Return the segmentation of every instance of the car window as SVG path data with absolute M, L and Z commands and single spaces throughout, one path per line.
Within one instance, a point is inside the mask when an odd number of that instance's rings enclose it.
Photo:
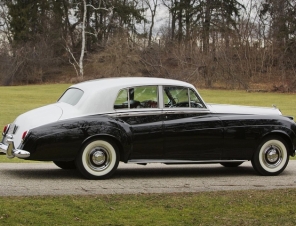
M 69 89 L 65 91 L 63 95 L 59 98 L 58 102 L 63 102 L 74 106 L 75 105 L 77 104 L 83 95 L 85 93 L 81 90 L 76 88 L 69 88 Z
M 200 99 L 196 92 L 191 89 L 189 89 L 190 106 L 192 108 L 205 108 L 205 105 L 204 104 Z
M 118 95 L 115 101 L 114 105 L 114 109 L 123 109 L 144 108 L 158 108 L 158 91 L 157 86 L 142 86 L 140 87 L 133 87 L 126 89 L 121 90 Z
M 163 89 L 163 93 L 164 107 L 167 108 L 177 107 L 186 108 L 205 108 L 204 104 L 202 102 L 199 98 L 197 94 L 193 90 L 186 87 L 164 86 Z
M 114 108 L 115 109 L 127 109 L 129 108 L 128 101 L 128 89 L 123 89 L 122 91 L 121 89 L 115 101 Z

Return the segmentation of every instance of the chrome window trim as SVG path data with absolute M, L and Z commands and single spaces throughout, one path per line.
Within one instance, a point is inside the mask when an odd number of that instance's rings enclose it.
M 158 87 L 159 99 L 159 107 L 160 109 L 164 109 L 164 105 L 163 94 L 163 85 L 159 85 Z
M 169 109 L 169 108 L 164 106 L 164 97 L 163 99 L 164 94 L 163 91 L 164 87 L 168 86 L 179 87 L 185 88 L 187 89 L 188 97 L 188 101 L 189 107 L 181 107 L 183 108 L 174 107 L 174 109 L 197 109 L 202 110 L 202 109 L 210 111 L 209 110 L 207 107 L 207 106 L 199 94 L 196 90 L 190 87 L 185 86 L 181 86 L 177 85 L 178 86 L 168 85 L 159 85 L 160 89 L 159 94 L 161 95 L 160 97 L 162 101 L 162 109 Z M 200 102 L 204 107 L 205 108 L 192 108 L 190 102 L 191 98 L 190 97 L 190 90 L 192 90 L 193 91 Z
M 181 107 L 183 108 L 176 107 L 172 108 L 172 109 L 164 107 L 164 100 L 163 95 L 164 95 L 163 91 L 164 87 L 169 86 L 174 86 L 172 85 L 139 85 L 141 86 L 136 86 L 126 87 L 122 89 L 118 90 L 115 100 L 112 102 L 115 103 L 119 93 L 123 90 L 127 90 L 128 100 L 128 109 L 113 109 L 117 115 L 127 114 L 132 115 L 136 115 L 143 111 L 148 112 L 156 110 L 162 110 L 164 115 L 165 114 L 170 114 L 191 113 L 209 113 L 210 111 L 207 107 L 207 106 L 202 99 L 199 94 L 196 90 L 191 88 L 192 87 L 181 86 L 177 86 L 179 87 L 186 88 L 188 93 L 188 104 L 190 101 L 190 90 L 193 91 L 201 103 L 202 105 L 203 103 L 204 108 L 192 108 L 190 104 L 189 103 L 189 107 Z M 130 94 L 129 89 L 131 88 L 142 87 L 145 86 L 158 86 L 157 91 L 158 107 L 156 108 L 142 108 L 137 111 L 137 110 L 133 108 L 132 110 L 130 107 Z M 148 116 L 148 114 L 151 115 L 151 113 L 146 113 Z M 145 114 L 145 113 L 141 114 L 141 115 Z M 114 108 L 114 104 L 113 105 Z
M 171 110 L 169 109 L 154 109 L 146 108 L 144 111 L 142 107 L 142 109 L 134 109 L 117 111 L 114 113 L 108 113 L 109 116 L 126 117 L 135 116 L 156 115 L 175 114 L 202 114 L 209 113 L 211 112 L 207 109 L 198 109 L 190 108 L 186 109 L 182 108 L 175 108 Z
M 164 109 L 163 112 L 165 114 L 192 114 L 205 113 L 209 113 L 211 112 L 207 109 L 191 108 L 185 108 L 187 109 L 181 108 L 175 108 L 171 110 L 169 109 Z
M 194 92 L 192 93 L 195 93 L 196 96 L 200 102 L 204 107 L 203 109 L 207 109 L 207 106 L 202 99 L 198 92 L 197 92 L 193 89 L 188 87 L 188 89 L 189 103 L 190 103 L 191 100 L 190 90 Z M 192 108 L 191 105 L 192 104 L 189 104 L 189 109 L 190 108 Z
M 187 88 L 187 92 L 188 100 L 188 105 L 190 109 L 191 107 L 191 99 L 190 90 L 188 86 Z
M 164 112 L 160 109 L 158 109 L 154 108 L 156 109 L 151 109 L 144 111 L 141 109 L 142 110 L 138 110 L 132 109 L 135 111 L 129 110 L 117 112 L 116 111 L 115 116 L 119 117 L 123 117 L 140 116 L 145 116 L 158 115 L 162 115 L 163 113 Z M 113 113 L 112 115 L 114 115 Z

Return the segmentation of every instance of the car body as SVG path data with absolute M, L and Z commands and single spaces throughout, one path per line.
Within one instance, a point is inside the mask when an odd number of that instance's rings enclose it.
M 254 168 L 260 175 L 277 175 L 285 169 L 289 160 L 289 156 L 294 156 L 296 147 L 296 125 L 292 118 L 283 116 L 277 108 L 247 107 L 243 106 L 206 104 L 193 85 L 182 81 L 160 78 L 129 77 L 125 78 L 108 78 L 83 82 L 69 87 L 63 94 L 56 103 L 32 110 L 17 117 L 15 121 L 4 128 L 2 141 L 0 145 L 0 152 L 5 153 L 9 159 L 15 157 L 29 160 L 52 161 L 63 169 L 77 168 L 83 176 L 89 179 L 102 179 L 109 178 L 115 171 L 119 162 L 145 164 L 149 163 L 182 164 L 219 163 L 227 167 L 235 167 L 246 161 L 251 161 Z

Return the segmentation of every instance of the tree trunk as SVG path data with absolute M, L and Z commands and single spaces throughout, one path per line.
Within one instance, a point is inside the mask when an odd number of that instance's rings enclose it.
M 79 61 L 79 74 L 83 80 L 84 72 L 83 63 L 85 48 L 86 43 L 85 34 L 86 17 L 87 13 L 86 0 L 83 0 L 83 13 L 82 30 L 82 40 L 81 53 Z

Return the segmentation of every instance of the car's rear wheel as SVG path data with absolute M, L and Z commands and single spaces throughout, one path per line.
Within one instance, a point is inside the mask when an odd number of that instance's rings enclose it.
M 76 159 L 76 164 L 77 168 L 84 177 L 88 179 L 105 179 L 111 177 L 117 168 L 119 163 L 119 157 L 120 159 L 118 147 L 113 142 L 106 140 L 94 140 L 84 145 L 82 149 L 78 155 Z
M 228 167 L 236 167 L 240 166 L 243 162 L 223 162 L 219 164 L 223 165 L 221 166 Z
M 271 176 L 280 174 L 286 167 L 288 163 L 289 159 L 288 150 L 286 142 L 281 138 L 277 136 L 271 136 L 273 137 L 268 137 L 262 141 L 254 155 L 252 161 L 251 161 L 254 169 L 261 175 L 267 176 Z
M 53 161 L 54 164 L 62 169 L 68 170 L 72 169 L 76 169 L 75 161 L 74 160 L 72 161 Z

